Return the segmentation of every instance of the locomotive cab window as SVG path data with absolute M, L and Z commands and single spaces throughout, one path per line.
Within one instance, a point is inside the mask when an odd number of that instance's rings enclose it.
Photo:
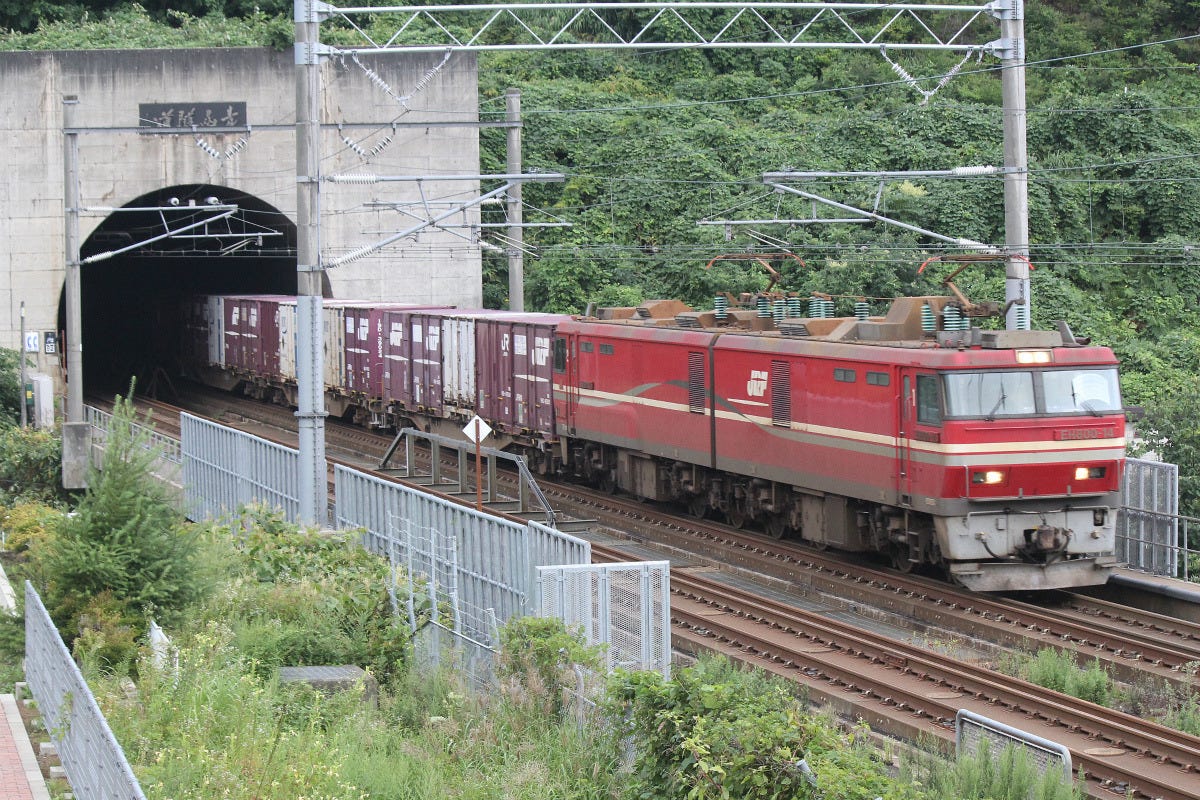
M 919 423 L 930 425 L 941 425 L 942 421 L 941 398 L 938 378 L 933 375 L 917 375 L 916 380 L 916 393 L 917 419 Z
M 963 373 L 953 373 L 945 376 L 948 415 L 957 418 L 980 418 L 991 420 L 1000 417 L 1051 415 L 1087 415 L 1098 416 L 1105 413 L 1119 413 L 1122 409 L 1116 368 L 1081 368 Z
M 1062 370 L 1048 370 L 1041 373 L 1046 413 L 1085 413 L 1095 415 L 1102 413 L 1114 413 L 1122 411 L 1116 369 L 1066 369 Z
M 565 338 L 557 337 L 554 343 L 554 352 L 553 356 L 554 364 L 554 371 L 559 373 L 564 372 L 566 368 L 567 350 L 567 342 Z

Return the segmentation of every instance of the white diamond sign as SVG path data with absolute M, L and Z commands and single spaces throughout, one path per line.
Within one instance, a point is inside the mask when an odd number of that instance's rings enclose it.
M 493 432 L 490 426 L 476 414 L 471 421 L 462 429 L 467 439 L 476 444 L 480 444 L 484 440 Z

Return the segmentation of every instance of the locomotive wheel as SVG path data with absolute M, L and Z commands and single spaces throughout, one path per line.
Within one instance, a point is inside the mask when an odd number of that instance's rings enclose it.
M 707 497 L 703 495 L 693 495 L 687 499 L 687 510 L 690 515 L 698 519 L 703 519 L 708 515 L 709 509 L 709 505 Z
M 906 547 L 894 546 L 891 550 L 891 558 L 893 567 L 898 571 L 905 574 L 911 573 L 916 565 L 909 558 L 909 554 Z
M 603 492 L 607 494 L 614 494 L 616 490 L 616 483 L 615 476 L 612 470 L 606 470 L 600 474 L 597 482 L 598 488 Z
M 782 515 L 772 514 L 765 519 L 764 524 L 764 531 L 771 539 L 780 540 L 784 538 L 787 532 L 787 523 Z
M 740 530 L 744 528 L 748 520 L 747 516 L 741 509 L 735 508 L 730 508 L 726 513 L 727 521 L 730 526 L 736 529 Z

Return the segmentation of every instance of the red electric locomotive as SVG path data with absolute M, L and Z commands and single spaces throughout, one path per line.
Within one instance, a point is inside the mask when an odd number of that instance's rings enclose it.
M 1114 529 L 1124 452 L 1124 421 L 1114 356 L 1108 348 L 1082 345 L 1067 331 L 982 331 L 961 314 L 982 312 L 956 292 L 956 297 L 898 298 L 884 317 L 868 317 L 864 302 L 853 317 L 833 317 L 830 298 L 815 298 L 804 316 L 797 297 L 759 296 L 757 310 L 727 307 L 699 313 L 674 300 L 582 317 L 328 302 L 326 306 L 325 394 L 330 411 L 371 425 L 455 434 L 477 413 L 494 429 L 493 446 L 522 451 L 539 472 L 571 475 L 643 498 L 680 503 L 695 515 L 719 514 L 736 527 L 754 524 L 776 538 L 791 535 L 824 547 L 885 553 L 901 569 L 933 564 L 967 587 L 983 591 L 1063 588 L 1104 583 L 1115 564 Z M 190 372 L 209 382 L 288 402 L 295 395 L 293 326 L 287 300 L 212 296 L 191 301 L 183 351 Z M 252 342 L 255 360 L 242 352 Z
M 718 511 L 736 527 L 755 522 L 775 538 L 791 534 L 820 546 L 887 553 L 899 569 L 936 564 L 967 588 L 983 591 L 1047 589 L 1104 583 L 1114 566 L 1114 526 L 1124 451 L 1124 424 L 1115 357 L 1108 348 L 1079 345 L 1068 332 L 984 331 L 969 326 L 955 297 L 897 299 L 884 318 L 797 316 L 780 301 L 766 311 L 695 312 L 670 302 L 614 311 L 559 324 L 555 352 L 555 399 L 561 458 L 567 468 L 598 483 L 648 499 L 683 503 L 696 516 Z

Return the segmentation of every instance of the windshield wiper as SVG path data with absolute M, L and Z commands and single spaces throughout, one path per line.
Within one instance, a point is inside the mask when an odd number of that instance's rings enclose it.
M 985 417 L 985 420 L 990 422 L 995 420 L 996 413 L 1004 404 L 1006 400 L 1006 395 L 1002 390 L 999 398 L 996 403 Z

